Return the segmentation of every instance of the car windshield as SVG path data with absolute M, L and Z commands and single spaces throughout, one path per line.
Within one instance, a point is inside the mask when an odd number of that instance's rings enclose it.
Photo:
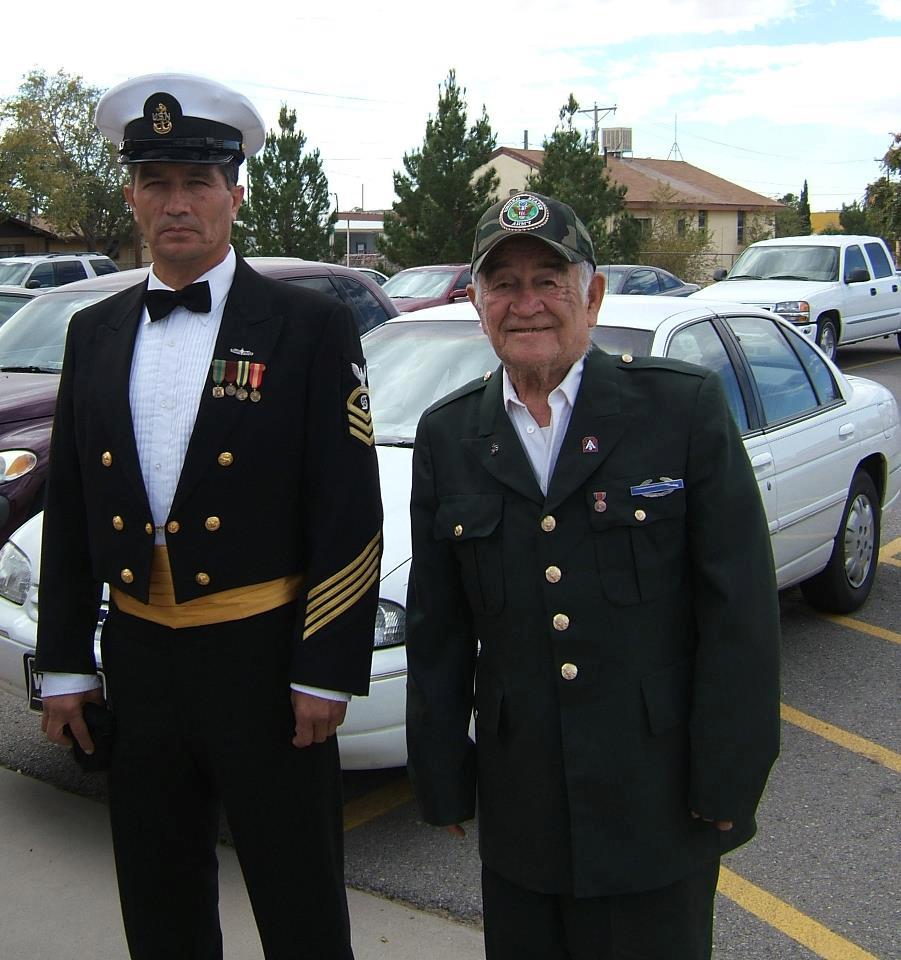
M 14 313 L 28 302 L 30 298 L 13 294 L 0 294 L 0 326 Z
M 604 274 L 606 281 L 606 293 L 614 294 L 619 292 L 621 288 L 627 272 L 626 268 L 613 266 L 598 267 L 598 271 Z
M 32 369 L 58 373 L 62 366 L 67 328 L 72 315 L 87 306 L 107 296 L 111 292 L 85 291 L 84 292 L 52 293 L 34 298 L 17 312 L 0 329 L 0 370 L 17 369 Z
M 389 279 L 382 288 L 386 295 L 395 298 L 430 298 L 440 296 L 447 288 L 457 273 L 456 269 L 419 270 L 402 271 Z
M 730 271 L 727 280 L 751 279 L 785 279 L 833 282 L 838 280 L 839 248 L 831 246 L 786 245 L 750 247 L 743 252 Z
M 7 262 L 5 263 L 0 263 L 0 284 L 5 284 L 16 285 L 21 284 L 31 264 L 27 262 L 13 263 Z
M 362 338 L 373 401 L 373 417 L 377 440 L 381 444 L 412 444 L 420 416 L 427 407 L 456 388 L 497 368 L 499 362 L 479 324 L 471 321 L 405 321 L 381 325 Z M 652 334 L 647 331 L 601 325 L 592 329 L 592 341 L 606 351 L 615 354 L 630 353 L 634 356 L 648 355 Z

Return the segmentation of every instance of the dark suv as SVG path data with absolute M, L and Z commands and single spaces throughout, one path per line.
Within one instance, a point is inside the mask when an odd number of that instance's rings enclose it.
M 34 298 L 0 327 L 0 543 L 5 542 L 13 531 L 42 508 L 49 442 L 68 323 L 75 313 L 93 303 L 144 280 L 146 269 L 137 269 L 76 282 Z M 248 258 L 248 263 L 261 274 L 316 290 L 348 304 L 362 334 L 399 313 L 375 282 L 348 267 L 289 258 Z

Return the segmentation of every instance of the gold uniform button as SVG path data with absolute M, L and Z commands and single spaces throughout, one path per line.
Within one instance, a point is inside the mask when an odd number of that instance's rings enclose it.
M 576 679 L 578 672 L 578 667 L 574 664 L 566 662 L 561 667 L 561 675 L 565 680 L 570 681 Z
M 542 517 L 540 524 L 543 531 L 548 532 L 552 532 L 556 526 L 556 521 L 554 517 L 550 515 Z
M 177 534 L 180 530 L 180 524 L 177 520 L 173 520 L 166 523 L 166 528 L 167 532 L 171 534 Z
M 111 452 L 107 451 L 104 451 L 101 456 L 101 462 L 103 466 L 108 467 L 112 465 L 113 460 Z
M 215 516 L 211 516 L 206 519 L 204 524 L 205 528 L 209 531 L 216 531 L 220 528 L 221 524 L 220 518 Z
M 621 358 L 623 362 L 628 363 L 633 362 L 633 358 L 632 354 L 624 353 Z
M 464 527 L 460 524 L 455 525 L 453 532 L 455 536 L 458 537 L 462 536 Z
M 230 452 L 226 451 L 219 454 L 217 461 L 220 466 L 227 467 L 232 465 L 234 461 L 234 455 Z
M 131 584 L 134 580 L 134 576 L 132 571 L 128 568 L 124 568 L 120 573 L 120 577 L 123 582 L 127 584 Z
M 200 571 L 195 576 L 195 580 L 197 584 L 201 586 L 205 586 L 209 585 L 210 581 L 210 576 L 206 572 Z
M 119 531 L 123 530 L 124 526 L 124 522 L 121 516 L 116 515 L 112 519 L 112 525 L 115 530 Z
M 562 576 L 562 573 L 559 567 L 552 565 L 547 568 L 545 572 L 545 577 L 548 582 L 554 584 L 559 582 Z
M 552 623 L 556 631 L 564 631 L 568 629 L 570 625 L 570 618 L 565 614 L 559 613 L 554 615 Z
M 640 522 L 645 520 L 647 516 L 646 512 L 642 509 L 637 509 L 634 514 L 636 520 L 640 521 Z
M 155 529 L 153 524 L 148 521 L 145 525 L 145 532 L 149 535 L 153 535 Z

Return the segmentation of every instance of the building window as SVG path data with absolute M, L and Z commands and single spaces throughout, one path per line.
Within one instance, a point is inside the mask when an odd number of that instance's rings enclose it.
M 652 220 L 649 218 L 636 218 L 641 234 L 645 236 L 650 234 L 652 226 Z
M 744 243 L 745 229 L 745 211 L 737 211 L 737 229 L 736 240 L 739 245 Z
M 677 222 L 677 235 L 681 237 L 685 236 L 687 227 L 686 218 L 679 218 Z
M 707 228 L 707 210 L 698 210 L 697 222 L 699 231 L 705 231 Z
M 24 244 L 0 244 L 0 256 L 4 257 L 13 256 L 24 255 L 25 251 L 25 247 Z

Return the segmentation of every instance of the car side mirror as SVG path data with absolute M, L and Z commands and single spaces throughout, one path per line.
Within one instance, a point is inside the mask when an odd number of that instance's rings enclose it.
M 849 284 L 854 283 L 869 282 L 870 278 L 869 273 L 865 268 L 855 268 L 850 271 L 846 278 L 845 282 Z
M 728 271 L 724 268 L 720 267 L 720 268 L 715 269 L 712 276 L 714 281 L 720 281 L 724 279 L 727 275 Z
M 452 290 L 450 296 L 450 301 L 454 302 L 466 299 L 467 297 L 467 292 L 465 288 Z
M 27 289 L 37 289 L 42 286 L 40 281 L 36 279 L 30 279 L 23 285 Z

